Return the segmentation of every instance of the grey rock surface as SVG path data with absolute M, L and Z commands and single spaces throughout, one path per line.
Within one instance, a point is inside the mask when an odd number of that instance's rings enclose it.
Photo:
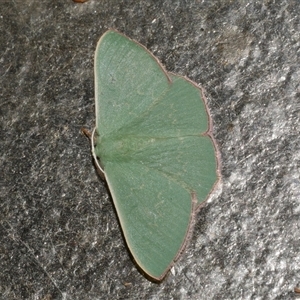
M 210 1 L 124 1 L 92 0 L 79 5 L 69 0 L 21 0 L 5 1 L 0 4 L 0 128 L 1 132 L 0 157 L 1 182 L 0 207 L 0 299 L 294 299 L 293 288 L 300 284 L 300 171 L 300 120 L 300 6 L 297 0 L 235 1 L 226 0 Z M 205 88 L 214 125 L 214 133 L 222 156 L 222 184 L 198 215 L 194 232 L 188 247 L 162 284 L 151 283 L 137 269 L 131 259 L 124 242 L 108 189 L 95 172 L 87 139 L 80 132 L 81 127 L 93 128 L 95 120 L 94 107 L 93 56 L 98 38 L 109 28 L 114 28 L 143 44 L 159 58 L 168 70 L 188 77 Z

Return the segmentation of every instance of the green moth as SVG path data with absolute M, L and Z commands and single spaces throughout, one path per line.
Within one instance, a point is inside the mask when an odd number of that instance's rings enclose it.
M 91 138 L 93 155 L 97 166 L 107 182 L 127 244 L 135 261 L 148 278 L 158 281 L 162 280 L 182 252 L 188 240 L 197 210 L 208 197 L 218 181 L 219 173 L 216 145 L 212 136 L 212 127 L 204 97 L 196 84 L 183 77 L 167 72 L 159 62 L 145 47 L 114 30 L 109 30 L 99 40 L 95 54 L 95 79 L 96 125 Z

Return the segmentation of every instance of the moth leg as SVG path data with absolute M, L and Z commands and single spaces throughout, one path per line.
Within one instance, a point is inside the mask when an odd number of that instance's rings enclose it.
M 81 128 L 81 132 L 86 135 L 89 139 L 91 143 L 91 147 L 92 155 L 94 159 L 95 167 L 96 165 L 97 172 L 101 178 L 101 179 L 105 180 L 104 170 L 101 167 L 98 159 L 95 153 L 94 148 L 95 150 L 95 145 L 96 139 L 94 135 L 95 135 L 96 128 L 93 129 L 92 133 L 88 130 L 85 128 Z

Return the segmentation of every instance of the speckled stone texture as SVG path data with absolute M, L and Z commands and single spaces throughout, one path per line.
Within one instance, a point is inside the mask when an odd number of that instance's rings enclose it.
M 3 0 L 0 6 L 0 131 L 1 136 L 0 153 L 1 187 L 0 198 L 0 299 L 251 299 L 294 299 L 293 288 L 300 284 L 300 144 L 299 140 L 300 124 L 300 6 L 298 0 L 233 1 L 229 0 L 177 1 L 137 1 L 91 0 L 81 5 L 70 0 Z M 137 270 L 126 248 L 107 187 L 99 178 L 92 163 L 89 142 L 79 131 L 82 126 L 92 129 L 95 121 L 94 108 L 93 56 L 98 38 L 109 28 L 115 28 L 144 45 L 158 57 L 169 71 L 185 75 L 205 88 L 214 125 L 214 132 L 222 157 L 222 184 L 198 215 L 194 232 L 188 247 L 167 278 L 160 284 L 151 283 Z

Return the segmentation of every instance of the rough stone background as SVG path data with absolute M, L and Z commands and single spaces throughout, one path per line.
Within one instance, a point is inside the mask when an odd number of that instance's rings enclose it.
M 300 284 L 300 180 L 299 176 L 300 154 L 300 86 L 300 8 L 298 0 L 229 1 L 193 0 L 136 1 L 94 0 L 79 5 L 69 0 L 2 0 L 0 7 L 0 115 L 1 121 L 0 168 L 1 172 L 0 231 L 0 299 L 295 299 L 293 288 Z M 214 132 L 222 157 L 222 184 L 198 215 L 195 230 L 188 248 L 162 284 L 151 283 L 139 273 L 131 259 L 125 245 L 109 193 L 105 185 L 97 176 L 92 162 L 88 140 L 79 132 L 82 125 L 92 129 L 95 121 L 94 107 L 93 56 L 98 38 L 109 28 L 115 28 L 144 45 L 158 57 L 169 71 L 185 75 L 205 88 L 214 125 Z

